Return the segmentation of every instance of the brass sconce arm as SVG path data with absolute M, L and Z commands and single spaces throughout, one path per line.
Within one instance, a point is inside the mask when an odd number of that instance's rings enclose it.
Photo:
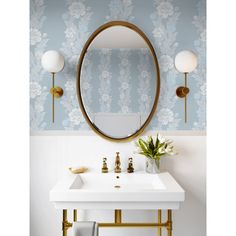
M 187 96 L 190 90 L 189 89 L 187 86 L 187 74 L 189 73 L 185 72 L 184 75 L 185 82 L 185 86 L 181 86 L 176 89 L 176 95 L 181 98 L 184 98 L 185 102 L 185 124 L 187 121 Z
M 55 74 L 56 73 L 52 72 L 52 89 L 51 87 L 50 92 L 52 96 L 52 121 L 54 124 L 54 118 L 55 114 L 54 116 L 55 111 L 54 113 L 55 108 L 54 101 L 55 97 L 58 98 L 60 98 L 63 94 L 63 90 L 62 88 L 54 85 L 55 83 Z

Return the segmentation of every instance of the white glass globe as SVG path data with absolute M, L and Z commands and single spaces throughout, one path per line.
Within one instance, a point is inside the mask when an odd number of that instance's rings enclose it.
M 62 70 L 64 66 L 64 58 L 59 52 L 52 50 L 45 52 L 42 57 L 41 60 L 42 67 L 49 72 L 54 73 L 56 73 Z
M 188 73 L 193 71 L 197 66 L 197 55 L 190 51 L 185 50 L 178 53 L 175 58 L 175 66 L 178 71 L 182 73 Z

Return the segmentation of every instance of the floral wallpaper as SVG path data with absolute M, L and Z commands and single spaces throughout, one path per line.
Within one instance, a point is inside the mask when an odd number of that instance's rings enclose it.
M 76 72 L 78 60 L 82 49 L 89 35 L 101 25 L 111 20 L 125 20 L 137 25 L 148 36 L 154 47 L 159 61 L 161 76 L 161 88 L 157 111 L 146 130 L 206 130 L 206 25 L 205 0 L 101 0 L 97 1 L 91 0 L 31 0 L 30 25 L 30 125 L 32 131 L 47 130 L 90 130 L 80 110 L 76 93 Z M 184 124 L 184 101 L 176 96 L 175 91 L 177 87 L 183 85 L 183 75 L 177 72 L 174 66 L 174 57 L 180 50 L 193 50 L 198 56 L 198 67 L 189 76 L 188 82 L 190 89 L 190 93 L 188 97 L 188 122 Z M 55 101 L 55 124 L 51 120 L 51 96 L 49 92 L 51 85 L 51 76 L 41 67 L 41 55 L 48 50 L 58 50 L 65 56 L 65 65 L 64 70 L 56 75 L 55 84 L 62 87 L 65 95 Z M 103 58 L 98 65 L 100 72 L 98 80 L 99 86 L 98 91 L 101 95 L 97 102 L 104 112 L 112 109 L 113 92 L 111 88 L 112 77 L 110 72 L 111 68 L 108 62 L 111 55 L 110 50 L 103 50 L 99 56 Z M 119 74 L 119 94 L 116 98 L 121 112 L 128 112 L 133 109 L 129 102 L 131 98 L 130 75 L 132 69 L 125 59 L 130 54 L 121 51 L 119 56 L 123 58 L 117 66 L 126 68 Z M 147 60 L 148 58 L 140 57 L 137 62 L 138 96 L 136 97 L 139 108 L 144 111 L 150 109 L 150 87 L 148 80 L 142 79 L 150 77 Z M 84 65 L 86 79 L 81 86 L 85 96 L 86 104 L 92 104 L 93 93 L 91 85 L 94 73 L 91 69 L 92 59 L 86 58 Z
M 41 57 L 46 49 L 47 43 L 49 39 L 47 34 L 42 28 L 45 23 L 46 17 L 44 14 L 45 8 L 46 7 L 43 1 L 37 1 L 31 2 L 31 9 L 30 32 L 30 44 L 31 48 L 30 53 L 30 112 L 31 130 L 37 130 L 46 129 L 47 123 L 45 119 L 46 109 L 45 105 L 49 94 L 47 82 L 43 80 L 44 71 L 41 65 Z

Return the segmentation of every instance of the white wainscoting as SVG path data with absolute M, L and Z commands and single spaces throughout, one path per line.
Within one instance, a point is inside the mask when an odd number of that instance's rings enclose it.
M 120 151 L 122 166 L 124 171 L 127 166 L 127 158 L 132 155 L 135 148 L 133 142 L 127 143 L 115 143 L 107 141 L 95 135 L 45 135 L 42 134 L 31 136 L 31 156 L 30 158 L 31 166 L 30 170 L 31 174 L 31 221 L 30 236 L 61 236 L 61 212 L 55 209 L 52 203 L 49 202 L 49 191 L 68 169 L 71 166 L 89 166 L 92 170 L 101 168 L 102 162 L 102 157 L 106 156 L 108 159 L 108 166 L 110 169 L 114 167 L 115 151 Z M 162 163 L 163 170 L 168 170 L 186 191 L 186 200 L 181 206 L 180 210 L 173 212 L 173 236 L 206 236 L 206 205 L 205 201 L 206 193 L 206 135 L 193 135 L 184 133 L 184 135 L 166 135 L 173 140 L 175 145 L 179 152 L 178 156 L 165 158 Z M 100 236 L 130 236 L 128 235 L 143 236 L 145 235 L 154 236 L 158 235 L 155 229 L 116 228 L 118 229 L 101 228 L 100 231 Z M 123 221 L 151 222 L 156 220 L 158 214 L 154 211 L 123 211 Z M 105 210 L 99 211 L 78 211 L 78 220 L 96 220 L 100 222 L 113 221 L 113 212 Z M 135 169 L 144 169 L 144 158 L 140 157 L 134 157 L 134 161 Z M 166 235 L 164 228 L 162 236 Z M 71 236 L 71 230 L 69 230 L 69 236 Z

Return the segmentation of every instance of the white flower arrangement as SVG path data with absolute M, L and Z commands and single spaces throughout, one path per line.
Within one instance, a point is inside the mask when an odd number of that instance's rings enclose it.
M 166 155 L 170 155 L 172 156 L 177 154 L 178 153 L 174 151 L 174 146 L 172 145 L 173 141 L 165 138 L 159 134 L 157 134 L 156 137 L 149 136 L 146 140 L 139 138 L 137 142 L 136 143 L 136 147 L 137 145 L 138 149 L 137 153 L 143 155 L 148 158 L 157 160 L 159 161 L 161 157 L 162 156 Z

